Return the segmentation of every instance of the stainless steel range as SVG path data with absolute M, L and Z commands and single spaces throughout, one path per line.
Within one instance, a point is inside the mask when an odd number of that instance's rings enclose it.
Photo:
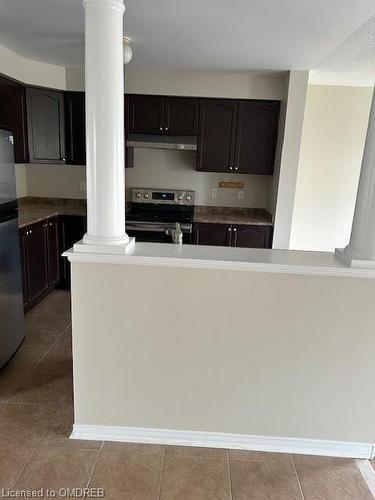
M 131 194 L 131 206 L 126 216 L 126 231 L 129 236 L 134 236 L 137 241 L 154 242 L 179 243 L 192 243 L 194 209 L 195 199 L 195 192 L 190 190 L 173 190 L 141 188 L 133 188 Z

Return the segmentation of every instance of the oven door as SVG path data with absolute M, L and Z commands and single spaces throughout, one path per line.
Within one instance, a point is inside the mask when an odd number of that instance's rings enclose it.
M 129 237 L 135 237 L 138 242 L 172 243 L 172 239 L 170 234 L 168 234 L 168 229 L 175 227 L 171 224 L 161 223 L 133 222 L 129 221 L 126 225 L 126 231 Z M 181 224 L 181 229 L 183 233 L 183 243 L 188 244 L 192 242 L 192 224 Z

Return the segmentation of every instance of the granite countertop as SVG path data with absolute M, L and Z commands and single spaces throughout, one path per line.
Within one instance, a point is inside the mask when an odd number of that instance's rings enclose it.
M 199 223 L 237 224 L 240 225 L 252 225 L 273 226 L 273 215 L 265 209 L 253 208 L 216 207 L 206 206 L 196 206 L 195 209 L 194 222 Z
M 59 215 L 86 215 L 86 204 L 85 200 L 55 198 L 47 198 L 28 197 L 19 199 L 19 227 L 21 228 L 47 219 Z M 202 206 L 195 206 L 194 223 L 207 223 L 273 226 L 273 217 L 271 213 L 264 209 L 254 208 L 245 208 Z
M 58 215 L 86 215 L 86 207 L 85 200 L 54 199 L 52 198 L 35 198 L 27 197 L 19 200 L 19 215 L 18 224 L 20 228 L 39 222 Z

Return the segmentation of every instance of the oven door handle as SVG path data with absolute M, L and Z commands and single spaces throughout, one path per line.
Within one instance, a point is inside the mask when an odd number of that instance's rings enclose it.
M 142 225 L 142 226 L 130 224 L 126 224 L 126 230 L 129 231 L 143 231 L 154 232 L 158 232 L 162 233 L 162 232 L 166 231 L 167 228 L 163 226 L 151 225 Z
M 127 223 L 126 226 L 126 231 L 141 231 L 166 233 L 169 228 L 174 229 L 174 225 L 162 224 L 152 223 L 148 224 L 143 222 L 142 225 Z M 190 231 L 192 230 L 192 225 L 188 224 L 181 224 L 181 230 Z

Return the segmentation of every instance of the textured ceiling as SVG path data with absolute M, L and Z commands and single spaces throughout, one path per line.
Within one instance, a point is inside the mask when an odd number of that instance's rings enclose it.
M 322 59 L 318 65 L 318 69 L 312 72 L 310 78 L 310 83 L 350 85 L 364 85 L 373 86 L 375 83 L 375 16 L 348 37 L 334 50 Z
M 133 37 L 133 56 L 132 67 L 177 70 L 277 70 L 317 68 L 319 61 L 323 60 L 321 69 L 325 70 L 327 62 L 323 58 L 371 17 L 375 14 L 375 0 L 231 0 L 146 0 L 126 0 L 125 32 Z M 64 65 L 83 65 L 84 47 L 84 23 L 82 0 L 0 0 L 0 44 L 5 46 L 28 58 Z M 354 52 L 355 61 L 346 57 L 348 71 L 359 60 Z

